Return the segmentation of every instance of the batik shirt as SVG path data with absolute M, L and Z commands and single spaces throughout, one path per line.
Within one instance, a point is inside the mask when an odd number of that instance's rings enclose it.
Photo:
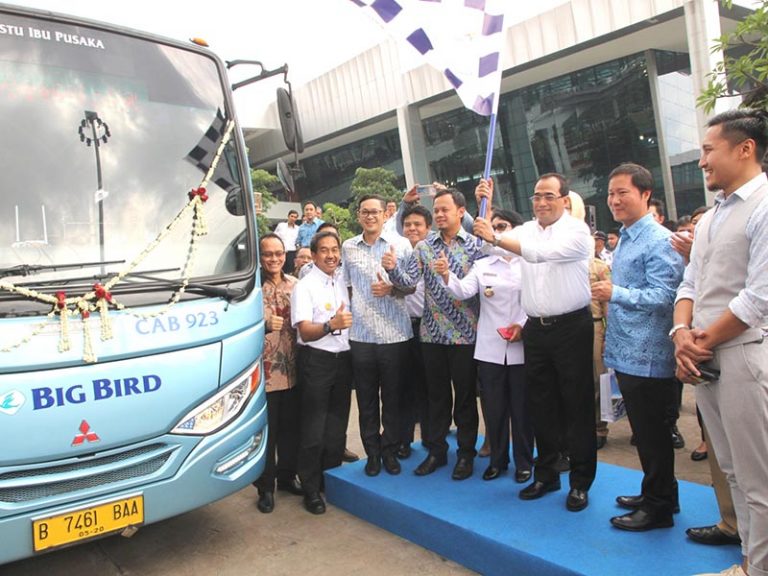
M 444 251 L 448 260 L 450 270 L 460 279 L 466 275 L 475 261 L 485 256 L 478 245 L 476 237 L 461 229 L 451 243 L 446 245 L 439 232 L 431 232 L 426 239 L 418 243 L 409 257 L 399 258 L 395 269 L 389 272 L 390 279 L 397 285 L 408 288 L 415 287 L 420 279 L 424 279 L 425 303 L 420 330 L 420 339 L 422 343 L 449 344 L 475 344 L 479 304 L 476 296 L 466 300 L 454 299 L 447 290 L 442 278 L 432 270 L 434 262 Z
M 284 320 L 282 328 L 279 332 L 267 332 L 265 339 L 263 362 L 267 393 L 292 388 L 295 384 L 295 366 L 296 332 L 295 328 L 291 326 L 291 294 L 297 281 L 293 276 L 283 275 L 280 281 L 276 284 L 268 280 L 263 283 L 262 290 L 264 304 L 265 322 L 274 314 L 281 316 Z

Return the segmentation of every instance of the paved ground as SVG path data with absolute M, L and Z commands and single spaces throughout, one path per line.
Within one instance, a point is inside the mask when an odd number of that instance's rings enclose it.
M 132 538 L 113 537 L 0 567 L 2 576 L 161 576 L 238 576 L 247 574 L 276 576 L 302 574 L 318 576 L 417 574 L 427 576 L 448 576 L 474 574 L 464 568 L 437 555 L 330 506 L 325 516 L 314 517 L 303 510 L 300 497 L 278 493 L 275 512 L 269 515 L 260 514 L 256 509 L 256 490 L 247 489 L 219 502 L 177 518 L 143 528 Z M 692 388 L 686 387 L 679 426 L 686 439 L 686 448 L 677 451 L 677 472 L 679 478 L 709 485 L 709 469 L 706 462 L 691 462 L 690 452 L 698 446 L 700 435 L 696 419 Z M 628 426 L 625 420 L 612 426 L 608 444 L 599 454 L 601 461 L 639 469 L 635 448 L 629 444 Z M 355 411 L 351 419 L 349 441 L 350 448 L 362 454 L 357 428 Z M 475 474 L 482 473 L 486 460 L 477 459 Z

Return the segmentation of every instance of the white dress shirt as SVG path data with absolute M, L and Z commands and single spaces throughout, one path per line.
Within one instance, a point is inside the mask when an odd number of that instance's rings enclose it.
M 331 320 L 343 302 L 347 311 L 350 307 L 348 292 L 340 275 L 328 276 L 316 266 L 296 284 L 291 297 L 291 323 L 298 330 L 298 324 L 303 321 L 310 321 L 314 323 L 324 323 Z M 317 340 L 304 343 L 299 332 L 297 336 L 298 343 L 329 352 L 336 353 L 350 350 L 349 341 L 349 329 L 343 329 L 340 335 L 328 334 Z
M 287 222 L 280 222 L 275 229 L 275 233 L 280 237 L 283 242 L 286 251 L 289 252 L 296 251 L 296 247 L 299 229 L 299 225 L 295 224 L 292 228 Z
M 522 306 L 527 315 L 533 317 L 550 317 L 572 312 L 590 305 L 591 293 L 589 274 L 589 261 L 593 251 L 593 242 L 588 225 L 565 212 L 555 223 L 543 228 L 535 221 L 530 221 L 506 233 L 517 237 L 520 241 L 522 257 Z
M 446 288 L 457 299 L 467 299 L 479 293 L 480 309 L 474 358 L 481 361 L 502 365 L 516 365 L 524 363 L 523 342 L 507 342 L 496 330 L 514 324 L 524 325 L 527 317 L 521 306 L 521 258 L 514 256 L 509 262 L 500 256 L 493 254 L 475 262 L 466 276 L 460 280 L 452 271 Z

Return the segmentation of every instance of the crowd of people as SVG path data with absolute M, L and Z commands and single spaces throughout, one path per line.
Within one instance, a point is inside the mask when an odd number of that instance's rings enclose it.
M 436 184 L 432 212 L 419 204 L 416 186 L 406 193 L 400 206 L 374 194 L 361 197 L 356 210 L 362 233 L 343 242 L 333 227 L 322 222 L 313 203 L 307 202 L 300 226 L 297 213 L 260 243 L 266 327 L 265 370 L 270 431 L 266 469 L 258 481 L 259 511 L 272 512 L 275 487 L 303 495 L 305 508 L 316 515 L 325 512 L 322 472 L 344 461 L 352 386 L 355 392 L 367 476 L 401 473 L 400 460 L 410 457 L 417 423 L 427 456 L 413 470 L 417 476 L 431 475 L 447 464 L 449 429 L 456 426 L 457 458 L 450 477 L 459 482 L 473 476 L 479 425 L 478 395 L 491 455 L 482 480 L 499 479 L 513 463 L 521 500 L 534 500 L 561 489 L 561 471 L 569 469 L 565 508 L 573 513 L 586 509 L 597 468 L 597 451 L 606 444 L 609 429 L 599 413 L 599 375 L 613 369 L 621 391 L 644 477 L 637 495 L 617 495 L 616 504 L 628 512 L 609 519 L 614 528 L 635 532 L 671 527 L 680 508 L 673 450 L 683 443 L 676 424 L 683 383 L 694 385 L 703 439 L 691 457 L 709 462 L 722 519 L 715 525 L 688 529 L 688 537 L 706 544 L 741 544 L 744 561 L 722 574 L 768 576 L 768 357 L 765 336 L 768 325 L 768 181 L 761 165 L 768 146 L 768 117 L 765 112 L 747 109 L 720 113 L 708 122 L 699 165 L 716 203 L 674 223 L 667 222 L 649 170 L 635 163 L 620 164 L 608 176 L 607 204 L 619 228 L 591 233 L 585 221 L 583 202 L 560 173 L 541 174 L 531 196 L 534 219 L 526 222 L 518 213 L 497 208 L 472 220 L 461 191 Z M 476 202 L 493 206 L 494 181 L 482 179 L 475 190 Z

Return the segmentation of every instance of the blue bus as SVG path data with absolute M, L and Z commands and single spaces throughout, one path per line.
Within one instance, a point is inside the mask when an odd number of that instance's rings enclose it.
M 226 496 L 251 484 L 263 471 L 268 427 L 261 361 L 264 336 L 263 307 L 258 271 L 256 219 L 247 156 L 223 62 L 204 47 L 58 14 L 0 5 L 0 200 L 0 564 L 112 534 L 129 534 L 142 525 L 177 515 Z

